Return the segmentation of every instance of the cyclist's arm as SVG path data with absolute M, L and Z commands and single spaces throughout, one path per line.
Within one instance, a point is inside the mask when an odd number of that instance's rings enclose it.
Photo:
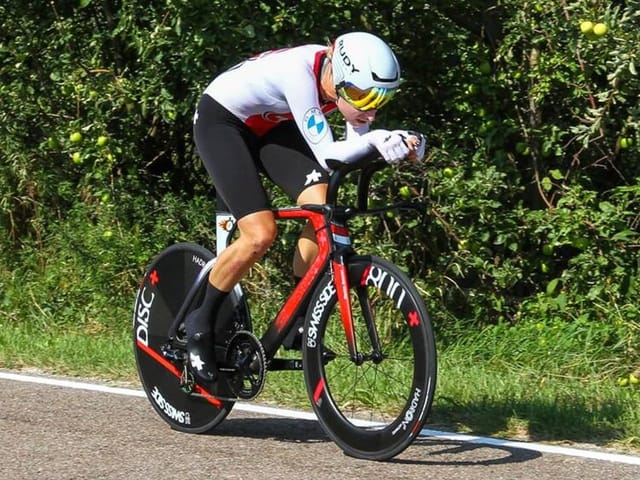
M 366 136 L 361 134 L 349 135 L 347 140 L 334 141 L 328 120 L 322 111 L 318 101 L 316 89 L 312 87 L 301 89 L 300 85 L 315 85 L 316 80 L 312 72 L 308 72 L 307 82 L 300 82 L 300 76 L 290 75 L 289 79 L 295 79 L 296 83 L 287 85 L 286 81 L 282 86 L 287 101 L 295 121 L 305 140 L 308 144 L 320 165 L 326 170 L 330 170 L 326 163 L 327 159 L 334 159 L 346 163 L 353 162 L 372 152 L 375 148 Z M 355 127 L 353 132 L 358 133 L 359 127 Z
M 370 128 L 370 123 L 365 123 L 356 127 L 348 122 L 346 122 L 346 129 L 345 127 L 346 134 L 345 136 L 348 141 L 356 136 L 361 136 L 369 132 Z

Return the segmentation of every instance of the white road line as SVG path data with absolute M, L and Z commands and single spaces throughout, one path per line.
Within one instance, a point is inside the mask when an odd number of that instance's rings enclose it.
M 494 438 L 452 433 L 428 429 L 422 429 L 421 436 L 473 444 L 495 446 L 505 448 L 520 449 L 568 456 L 635 465 L 640 465 L 640 457 L 636 456 L 603 452 L 535 443 L 520 442 Z M 145 393 L 141 390 L 109 386 L 64 379 L 12 373 L 0 370 L 0 379 L 32 383 L 75 389 L 137 397 L 146 397 Z M 250 404 L 236 403 L 234 408 L 243 411 L 268 415 L 308 420 L 317 420 L 315 414 L 307 412 L 271 407 Z

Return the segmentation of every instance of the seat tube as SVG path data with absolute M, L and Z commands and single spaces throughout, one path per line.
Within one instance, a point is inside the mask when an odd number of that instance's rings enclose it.
M 230 212 L 224 211 L 216 211 L 216 256 L 219 256 L 221 252 L 229 246 L 231 236 L 236 226 L 236 219 Z

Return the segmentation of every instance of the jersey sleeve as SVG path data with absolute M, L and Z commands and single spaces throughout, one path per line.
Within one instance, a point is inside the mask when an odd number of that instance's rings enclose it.
M 349 140 L 357 136 L 361 136 L 369 132 L 370 128 L 370 122 L 359 126 L 354 126 L 346 121 L 346 128 L 345 126 L 346 135 L 346 139 Z
M 346 163 L 355 161 L 372 151 L 372 146 L 368 140 L 358 133 L 351 135 L 345 140 L 335 141 L 328 121 L 319 104 L 316 86 L 316 78 L 310 70 L 306 76 L 305 81 L 300 81 L 302 77 L 293 75 L 288 78 L 295 78 L 298 84 L 292 85 L 285 81 L 283 85 L 284 93 L 295 122 L 320 165 L 326 170 L 331 170 L 327 165 L 327 159 L 334 159 Z

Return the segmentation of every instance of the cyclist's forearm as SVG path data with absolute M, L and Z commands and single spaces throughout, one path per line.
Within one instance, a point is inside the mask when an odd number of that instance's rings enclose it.
M 351 163 L 356 161 L 366 155 L 370 154 L 375 148 L 370 142 L 368 138 L 368 134 L 361 136 L 353 136 L 350 140 L 336 141 L 326 145 L 317 156 L 319 162 L 326 170 L 330 170 L 326 163 L 328 159 L 333 159 L 345 163 Z

